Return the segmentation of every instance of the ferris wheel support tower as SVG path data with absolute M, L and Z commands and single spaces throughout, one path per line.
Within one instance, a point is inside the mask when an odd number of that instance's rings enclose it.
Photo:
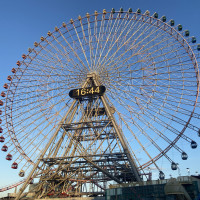
M 110 106 L 106 100 L 106 94 L 101 94 L 100 88 L 100 84 L 97 79 L 97 75 L 93 73 L 88 75 L 85 84 L 83 84 L 83 88 L 77 89 L 74 93 L 78 90 L 80 90 L 80 96 L 76 97 L 60 124 L 60 125 L 53 136 L 49 141 L 32 170 L 17 196 L 16 200 L 20 199 L 21 195 L 29 184 L 30 179 L 38 177 L 38 169 L 43 171 L 43 173 L 39 175 L 40 179 L 35 190 L 36 198 L 43 198 L 53 191 L 53 195 L 61 195 L 63 192 L 72 196 L 99 194 L 103 194 L 105 182 L 115 181 L 116 183 L 120 183 L 130 181 L 141 181 L 140 173 L 132 156 L 129 150 L 124 136 L 116 122 Z M 66 135 L 70 138 L 69 145 L 66 149 L 62 157 L 57 157 L 57 154 L 62 143 L 65 142 Z M 86 187 L 90 187 L 92 184 L 93 190 L 88 191 L 84 191 L 83 184 L 84 182 Z M 109 149 L 109 138 L 115 144 L 113 149 Z M 94 146 L 94 141 L 101 141 L 98 147 Z M 81 116 L 80 121 L 74 122 L 76 116 Z M 102 153 L 100 154 L 96 154 L 95 149 L 101 149 Z M 63 130 L 62 136 L 58 138 L 58 134 Z M 76 165 L 75 171 L 71 169 L 73 165 Z M 105 135 L 105 137 L 101 136 L 103 130 Z M 81 104 L 85 104 L 84 105 L 81 111 Z M 43 190 L 48 184 L 48 189 Z M 43 156 L 49 152 L 47 157 Z M 78 168 L 83 170 L 77 172 Z M 66 184 L 71 180 L 71 184 Z M 98 187 L 95 191 L 94 186 Z M 112 130 L 112 134 L 108 132 Z M 92 135 L 88 133 L 92 131 Z M 95 148 L 92 152 L 91 148 Z M 101 191 L 97 192 L 99 188 Z M 107 132 L 104 131 L 108 128 Z

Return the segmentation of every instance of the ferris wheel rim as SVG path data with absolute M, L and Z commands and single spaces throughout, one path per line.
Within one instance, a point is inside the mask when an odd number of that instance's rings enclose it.
M 197 87 L 196 100 L 192 111 L 189 118 L 188 118 L 187 122 L 180 133 L 168 147 L 166 148 L 159 154 L 152 159 L 140 166 L 139 167 L 140 169 L 145 168 L 151 164 L 159 159 L 163 154 L 167 153 L 180 138 L 182 134 L 183 134 L 191 120 L 197 103 L 199 92 L 199 78 L 198 80 L 199 74 L 198 63 L 197 63 L 195 55 L 192 50 L 186 39 L 176 30 L 166 23 L 161 21 L 160 19 L 156 19 L 158 21 L 166 24 L 166 26 L 172 30 L 182 38 L 180 39 L 184 41 L 183 44 L 190 49 L 192 55 L 191 56 L 189 52 L 187 52 L 190 57 L 194 59 L 195 59 L 195 63 L 193 66 L 196 72 L 197 83 Z M 24 152 L 17 139 L 15 134 L 14 127 L 13 129 L 13 135 L 10 130 L 9 133 L 9 134 L 15 146 L 22 156 L 32 164 L 34 164 L 28 156 L 26 158 L 26 153 Z M 34 58 L 39 54 L 35 49 L 38 47 L 35 47 L 31 50 L 37 52 L 38 54 L 35 54 L 35 56 L 31 61 L 35 59 Z M 5 113 L 6 113 L 8 101 L 7 96 L 6 98 Z M 21 77 L 22 77 L 24 72 L 25 72 L 29 65 L 28 64 L 22 73 Z M 8 122 L 9 123 L 6 116 L 6 122 L 8 130 L 9 130 Z M 145 14 L 142 14 L 134 13 L 145 17 L 147 17 Z M 148 17 L 153 19 L 156 20 L 152 16 L 148 16 Z M 97 13 L 100 15 L 106 15 L 103 13 Z M 20 66 L 18 66 L 17 70 L 21 70 Z M 23 59 L 23 61 L 21 63 L 26 65 L 26 64 Z M 12 80 L 9 86 L 8 93 L 12 82 Z M 15 92 L 13 93 L 13 97 L 14 99 Z M 118 13 L 116 10 L 116 13 L 120 14 L 120 10 Z M 106 13 L 110 13 L 111 15 L 111 11 Z M 57 31 L 55 30 L 52 34 Z M 50 37 L 51 36 L 47 36 L 46 38 Z M 75 20 L 78 21 L 79 21 L 79 19 Z M 72 24 L 70 21 L 69 24 Z M 25 56 L 29 56 L 30 52 L 28 55 Z M 95 14 L 92 16 L 96 16 Z M 19 82 L 17 83 L 20 83 L 20 79 Z M 176 37 L 174 36 L 173 36 L 174 38 Z M 88 17 L 83 17 L 86 18 Z M 42 49 L 39 51 L 40 52 Z M 17 90 L 17 85 L 16 88 Z M 14 103 L 13 101 L 12 104 Z

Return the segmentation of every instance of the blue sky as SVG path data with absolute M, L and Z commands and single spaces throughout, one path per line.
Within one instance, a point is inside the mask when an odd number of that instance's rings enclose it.
M 176 24 L 182 24 L 184 29 L 190 30 L 191 35 L 196 36 L 198 42 L 200 43 L 200 0 L 194 0 L 190 1 L 186 0 L 168 0 L 164 1 L 158 0 L 72 0 L 37 0 L 31 1 L 23 0 L 13 1 L 9 0 L 5 1 L 1 0 L 0 3 L 0 79 L 0 87 L 3 91 L 3 85 L 6 81 L 7 76 L 11 73 L 11 69 L 16 66 L 16 61 L 21 59 L 21 56 L 24 52 L 26 55 L 28 47 L 33 47 L 33 43 L 40 40 L 40 36 L 45 36 L 49 30 L 53 30 L 55 26 L 61 27 L 62 22 L 69 22 L 70 18 L 75 19 L 80 15 L 84 17 L 87 12 L 92 13 L 96 10 L 100 12 L 104 9 L 109 11 L 114 7 L 117 11 L 121 6 L 125 10 L 131 7 L 134 11 L 140 8 L 143 12 L 147 10 L 151 13 L 158 12 L 159 16 L 166 15 L 168 20 L 170 19 L 174 19 Z M 1 163 L 0 168 L 0 187 L 6 185 L 17 182 L 19 179 L 16 172 L 10 169 L 10 164 L 5 159 L 5 153 L 0 152 Z M 195 174 L 195 170 L 200 172 L 199 162 L 200 164 L 200 158 L 197 157 L 199 149 L 195 150 L 187 164 L 184 168 L 189 167 L 191 168 L 191 173 Z M 183 169 L 182 175 L 186 175 L 186 170 Z

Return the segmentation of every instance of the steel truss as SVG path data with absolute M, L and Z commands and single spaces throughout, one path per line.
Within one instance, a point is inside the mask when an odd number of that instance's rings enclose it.
M 114 114 L 114 108 L 108 103 L 106 95 L 100 96 L 97 95 L 93 96 L 79 98 L 74 100 L 66 115 L 61 122 L 57 130 L 47 145 L 20 191 L 16 199 L 18 200 L 27 186 L 30 179 L 38 177 L 39 181 L 31 192 L 35 193 L 34 198 L 44 198 L 48 196 L 59 197 L 90 195 L 90 196 L 103 195 L 108 184 L 112 182 L 121 183 L 141 180 L 140 175 L 133 157 L 129 149 L 121 128 L 120 128 L 115 119 Z M 97 74 L 93 73 L 88 75 L 87 79 L 83 87 L 99 86 Z M 39 172 L 42 172 L 39 176 Z

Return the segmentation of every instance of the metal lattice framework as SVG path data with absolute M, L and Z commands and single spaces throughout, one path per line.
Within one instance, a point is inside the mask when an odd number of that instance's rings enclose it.
M 1 93 L 2 98 L 1 103 L 6 110 L 2 116 L 6 119 L 2 124 L 3 137 L 0 139 L 5 143 L 2 150 L 10 152 L 6 158 L 14 159 L 13 168 L 21 167 L 21 177 L 33 167 L 32 173 L 29 178 L 40 176 L 41 187 L 45 187 L 45 181 L 56 180 L 56 174 L 66 178 L 54 185 L 55 189 L 62 186 L 62 190 L 71 194 L 75 191 L 80 195 L 83 191 L 88 194 L 101 190 L 100 194 L 106 187 L 106 183 L 112 180 L 116 182 L 139 181 L 141 172 L 152 164 L 160 171 L 160 179 L 164 175 L 157 162 L 162 157 L 166 158 L 171 164 L 172 169 L 177 169 L 177 163 L 167 154 L 174 148 L 183 160 L 187 159 L 187 147 L 180 147 L 179 141 L 190 144 L 192 148 L 196 148 L 197 144 L 191 136 L 186 133 L 186 129 L 199 134 L 199 128 L 193 123 L 191 119 L 199 119 L 200 115 L 195 110 L 199 93 L 199 72 L 197 59 L 200 46 L 195 44 L 197 39 L 189 36 L 189 31 L 182 31 L 182 25 L 174 26 L 174 20 L 166 21 L 165 15 L 159 19 L 157 13 L 151 16 L 148 10 L 143 15 L 140 10 L 134 12 L 130 9 L 126 13 L 122 9 L 116 13 L 114 9 L 110 12 L 87 14 L 83 18 L 79 16 L 77 20 L 72 20 L 67 24 L 63 23 L 61 27 L 49 32 L 46 37 L 41 37 L 41 41 L 34 43 L 35 48 L 29 49 L 29 53 L 22 55 L 23 60 L 17 62 L 18 67 L 12 69 L 13 75 L 8 77 L 9 82 L 4 85 L 5 91 Z M 105 85 L 106 93 L 102 96 L 73 100 L 68 96 L 71 89 L 93 85 Z M 43 197 L 51 192 L 48 188 L 45 194 L 38 194 L 38 197 Z M 70 184 L 66 186 L 65 180 L 70 180 Z M 68 171 L 63 171 L 63 167 L 68 167 Z M 87 185 L 89 178 L 91 186 Z M 82 189 L 85 181 L 85 190 Z M 27 179 L 24 188 L 29 180 Z M 71 170 L 71 178 L 69 174 Z

